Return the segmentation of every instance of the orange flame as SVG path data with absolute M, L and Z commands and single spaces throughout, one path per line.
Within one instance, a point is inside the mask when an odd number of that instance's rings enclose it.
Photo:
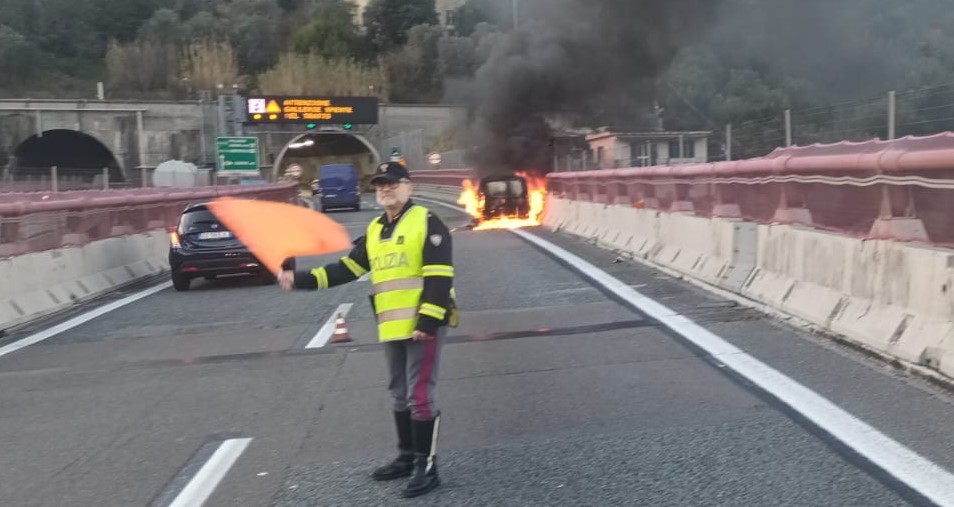
M 473 181 L 464 180 L 464 188 L 457 202 L 466 208 L 467 213 L 476 218 L 479 224 L 473 229 L 477 231 L 495 229 L 514 229 L 537 226 L 541 225 L 546 201 L 546 182 L 544 178 L 533 176 L 523 172 L 518 172 L 517 175 L 526 179 L 528 187 L 528 192 L 530 212 L 527 217 L 515 216 L 504 216 L 485 221 L 481 221 L 483 210 L 485 204 L 484 199 L 478 194 L 478 187 Z

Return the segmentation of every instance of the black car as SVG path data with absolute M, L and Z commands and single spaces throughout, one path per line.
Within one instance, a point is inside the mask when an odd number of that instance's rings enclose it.
M 170 246 L 169 257 L 172 279 L 175 289 L 179 291 L 189 290 L 193 278 L 203 277 L 209 280 L 225 275 L 249 274 L 257 276 L 262 283 L 273 283 L 274 277 L 269 270 L 217 219 L 204 203 L 189 205 L 181 215 L 178 227 L 170 231 Z
M 497 176 L 485 177 L 480 180 L 479 195 L 483 202 L 482 216 L 480 220 L 489 220 L 503 216 L 515 217 L 524 219 L 529 217 L 530 207 L 527 182 L 525 178 L 515 175 Z

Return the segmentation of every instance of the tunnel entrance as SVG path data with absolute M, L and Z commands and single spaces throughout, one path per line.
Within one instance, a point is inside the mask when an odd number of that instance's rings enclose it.
M 106 146 L 90 135 L 76 131 L 63 129 L 43 132 L 42 136 L 34 135 L 24 141 L 15 149 L 8 171 L 13 178 L 22 178 L 34 175 L 48 175 L 52 166 L 57 166 L 59 178 L 78 179 L 91 181 L 97 177 L 101 177 L 104 168 L 108 169 L 110 182 L 123 182 L 125 177 L 117 159 Z
M 356 134 L 329 132 L 315 132 L 300 135 L 284 146 L 273 165 L 273 178 L 278 179 L 296 179 L 299 183 L 299 187 L 303 193 L 311 193 L 312 183 L 317 177 L 320 167 L 328 164 L 349 163 L 354 165 L 358 173 L 362 189 L 366 191 L 369 189 L 370 179 L 381 158 L 377 149 L 364 137 Z M 293 171 L 288 170 L 294 166 Z M 300 169 L 300 174 L 295 173 Z

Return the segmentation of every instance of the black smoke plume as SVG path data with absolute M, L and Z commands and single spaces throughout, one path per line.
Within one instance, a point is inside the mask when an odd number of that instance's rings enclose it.
M 712 21 L 719 0 L 519 0 L 535 8 L 540 14 L 507 36 L 477 73 L 471 115 L 472 138 L 476 146 L 475 165 L 481 175 L 501 174 L 524 170 L 543 172 L 552 165 L 550 120 L 559 117 L 581 125 L 608 126 L 623 129 L 640 127 L 640 113 L 652 104 L 654 81 L 666 68 L 681 46 L 692 40 Z

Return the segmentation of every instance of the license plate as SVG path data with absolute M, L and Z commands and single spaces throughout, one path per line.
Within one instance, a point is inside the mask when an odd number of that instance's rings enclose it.
M 198 234 L 198 239 L 203 240 L 223 239 L 227 239 L 232 237 L 232 233 L 228 231 L 220 231 L 216 232 L 206 232 Z

